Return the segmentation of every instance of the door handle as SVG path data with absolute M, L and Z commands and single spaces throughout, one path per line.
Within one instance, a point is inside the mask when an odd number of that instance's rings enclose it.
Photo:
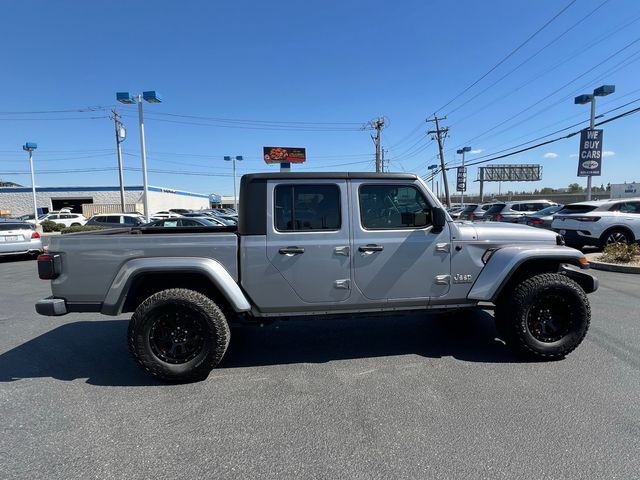
M 366 253 L 370 253 L 383 251 L 384 247 L 381 245 L 369 244 L 364 246 L 361 246 L 357 249 L 361 252 Z
M 279 249 L 279 253 L 284 255 L 291 256 L 302 254 L 305 252 L 304 248 L 296 247 L 285 247 L 287 248 L 283 248 Z

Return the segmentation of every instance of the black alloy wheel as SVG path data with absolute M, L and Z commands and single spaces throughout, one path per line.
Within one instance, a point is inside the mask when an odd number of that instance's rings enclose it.
M 149 343 L 152 351 L 159 359 L 172 364 L 183 364 L 195 358 L 203 350 L 206 334 L 205 330 L 206 326 L 202 321 L 201 317 L 187 307 L 176 305 L 167 305 L 155 314 L 149 332 Z

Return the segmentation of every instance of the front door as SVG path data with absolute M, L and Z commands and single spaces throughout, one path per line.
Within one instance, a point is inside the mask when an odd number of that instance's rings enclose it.
M 270 262 L 274 266 L 303 302 L 310 304 L 341 302 L 349 298 L 351 291 L 351 253 L 349 243 L 349 231 L 347 182 L 343 180 L 319 180 L 308 183 L 295 182 L 290 183 L 274 182 L 268 184 L 267 192 L 269 200 L 267 205 L 270 220 L 267 232 L 267 256 Z
M 449 291 L 450 279 L 450 232 L 447 224 L 440 232 L 435 232 L 431 222 L 431 203 L 419 183 L 370 181 L 352 181 L 351 187 L 352 205 L 353 257 L 355 284 L 368 300 L 428 299 L 443 296 Z

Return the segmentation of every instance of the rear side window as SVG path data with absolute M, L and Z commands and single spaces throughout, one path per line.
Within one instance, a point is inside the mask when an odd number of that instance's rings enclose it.
M 610 208 L 610 211 L 619 211 L 622 213 L 640 214 L 640 202 L 622 202 L 624 203 L 619 203 Z
M 274 210 L 275 226 L 278 231 L 336 230 L 341 229 L 341 216 L 340 191 L 338 185 L 299 185 L 280 185 L 275 188 Z
M 413 186 L 393 185 L 362 185 L 359 190 L 360 215 L 363 228 L 368 229 L 391 229 L 422 228 L 431 225 L 431 208 L 420 191 Z
M 139 220 L 134 217 L 129 217 L 125 216 L 124 218 L 123 216 L 123 223 L 126 225 L 137 225 L 139 224 Z

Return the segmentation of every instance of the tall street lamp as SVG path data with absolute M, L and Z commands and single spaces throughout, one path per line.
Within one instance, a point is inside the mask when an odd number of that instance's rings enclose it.
M 117 92 L 116 97 L 119 102 L 125 104 L 138 104 L 139 128 L 140 134 L 141 154 L 143 181 L 143 201 L 144 215 L 147 222 L 150 222 L 150 214 L 148 206 L 148 185 L 147 172 L 146 151 L 144 131 L 144 126 L 142 100 L 144 100 L 150 103 L 161 103 L 162 98 L 158 92 L 154 91 L 146 91 L 134 97 L 127 92 Z
M 35 178 L 34 172 L 33 161 L 32 157 L 33 151 L 37 149 L 37 144 L 32 142 L 27 142 L 22 146 L 23 150 L 28 152 L 28 156 L 30 167 L 33 200 L 34 214 L 34 223 L 37 227 L 38 223 L 38 214 L 36 193 Z
M 465 153 L 469 152 L 471 151 L 471 147 L 467 146 L 457 150 L 457 154 L 461 154 L 462 156 L 462 170 L 464 173 L 464 188 L 460 189 L 461 193 L 461 204 L 464 205 L 464 192 L 466 188 L 466 184 L 467 178 L 466 179 L 465 158 Z
M 593 130 L 595 128 L 596 106 L 596 97 L 601 96 L 606 96 L 615 92 L 615 85 L 602 85 L 594 90 L 592 94 L 585 94 L 575 97 L 574 104 L 581 104 L 591 103 L 590 124 L 589 130 Z M 591 200 L 592 180 L 592 175 L 587 175 L 587 194 L 586 199 L 587 201 Z
M 243 160 L 243 156 L 224 156 L 224 160 L 227 161 L 231 161 L 233 165 L 233 180 L 234 202 L 234 209 L 237 213 L 238 211 L 237 203 L 236 184 L 236 161 L 241 161 Z

